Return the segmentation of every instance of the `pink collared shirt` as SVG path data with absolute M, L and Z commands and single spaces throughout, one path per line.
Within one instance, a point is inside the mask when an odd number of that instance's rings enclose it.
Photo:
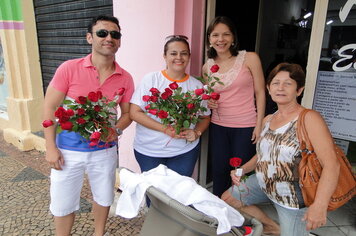
M 132 77 L 128 72 L 123 69 L 115 62 L 115 72 L 111 75 L 100 85 L 98 72 L 91 62 L 91 54 L 90 54 L 83 58 L 69 60 L 65 62 L 58 67 L 54 76 L 49 85 L 50 86 L 62 92 L 71 98 L 75 99 L 79 96 L 87 96 L 89 92 L 101 91 L 106 98 L 113 99 L 115 94 L 121 87 L 125 88 L 125 94 L 119 98 L 119 102 L 129 102 L 134 90 L 134 85 Z

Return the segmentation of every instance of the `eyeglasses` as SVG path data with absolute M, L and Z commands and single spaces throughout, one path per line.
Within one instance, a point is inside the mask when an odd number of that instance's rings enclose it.
M 117 31 L 110 31 L 103 29 L 96 31 L 96 35 L 101 38 L 106 38 L 110 32 L 111 37 L 114 39 L 120 39 L 122 35 L 121 32 Z
M 176 39 L 182 39 L 186 41 L 188 40 L 188 37 L 184 35 L 169 35 L 171 36 L 167 36 L 165 39 L 165 41 L 166 43 L 171 40 Z

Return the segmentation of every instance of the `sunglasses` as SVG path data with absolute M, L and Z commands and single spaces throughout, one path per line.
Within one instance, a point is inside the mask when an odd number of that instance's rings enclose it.
M 165 39 L 165 42 L 167 42 L 174 39 L 182 39 L 186 41 L 188 40 L 188 37 L 184 35 L 169 35 L 171 36 L 167 36 Z
M 110 32 L 110 36 L 114 39 L 120 39 L 122 35 L 121 32 L 117 31 L 110 31 L 103 29 L 96 31 L 96 35 L 101 38 L 106 38 Z

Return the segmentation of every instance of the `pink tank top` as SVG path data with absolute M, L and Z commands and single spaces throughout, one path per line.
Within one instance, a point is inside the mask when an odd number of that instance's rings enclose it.
M 225 73 L 211 73 L 209 69 L 210 75 L 218 77 L 225 84 L 221 85 L 216 83 L 214 87 L 215 92 L 220 93 L 220 98 L 218 101 L 218 109 L 213 109 L 211 122 L 215 124 L 227 127 L 239 128 L 246 127 L 252 127 L 256 126 L 257 115 L 256 110 L 254 92 L 254 83 L 252 75 L 248 67 L 244 64 L 246 51 L 240 51 L 232 68 Z M 216 62 L 212 59 L 207 59 L 207 67 L 210 69 Z

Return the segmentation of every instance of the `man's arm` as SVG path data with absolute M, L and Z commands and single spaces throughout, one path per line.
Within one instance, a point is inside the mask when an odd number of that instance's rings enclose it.
M 123 130 L 129 126 L 132 122 L 132 119 L 130 118 L 129 111 L 130 103 L 126 102 L 122 102 L 124 103 L 120 103 L 121 115 L 116 124 L 116 128 Z
M 46 159 L 50 166 L 58 170 L 62 170 L 61 166 L 65 163 L 64 162 L 63 158 L 57 146 L 55 141 L 56 135 L 56 125 L 54 125 L 44 129 L 44 134 L 46 142 Z M 47 89 L 46 95 L 44 101 L 44 120 L 50 120 L 54 121 L 55 119 L 54 114 L 56 110 L 62 103 L 65 97 L 65 94 L 61 92 L 50 86 Z

